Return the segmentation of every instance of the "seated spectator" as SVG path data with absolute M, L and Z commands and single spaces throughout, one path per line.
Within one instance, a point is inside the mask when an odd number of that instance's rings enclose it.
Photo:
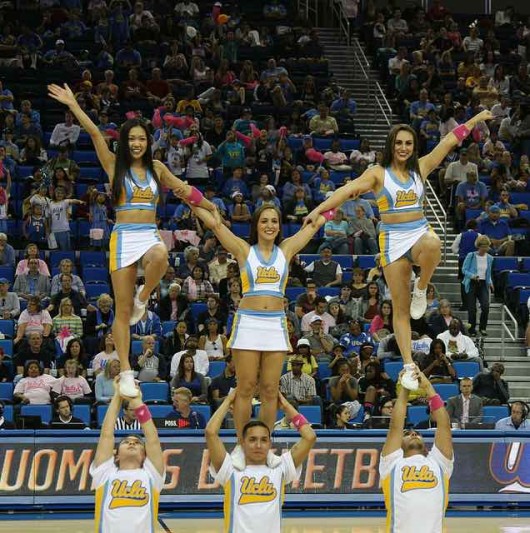
M 49 277 L 39 272 L 39 264 L 38 260 L 33 258 L 28 261 L 28 271 L 29 272 L 17 275 L 13 287 L 13 291 L 17 294 L 19 298 L 29 301 L 31 297 L 39 298 L 39 301 L 44 298 L 48 297 L 50 293 L 50 284 Z
M 53 408 L 54 414 L 51 421 L 52 429 L 68 429 L 74 427 L 78 430 L 80 425 L 86 426 L 80 418 L 74 417 L 72 413 L 73 407 L 73 401 L 68 395 L 61 395 L 56 397 L 53 403 Z
M 358 400 L 358 384 L 356 379 L 352 377 L 350 366 L 346 360 L 342 362 L 337 363 L 337 370 L 338 374 L 330 379 L 329 384 L 332 401 L 336 404 L 341 404 L 345 402 L 352 402 Z
M 132 431 L 136 431 L 141 430 L 141 426 L 137 418 L 135 413 L 135 409 L 130 406 L 129 400 L 124 399 L 126 400 L 122 400 L 122 408 L 123 416 L 117 418 L 114 429 L 117 430 Z
M 300 404 L 321 404 L 321 399 L 317 396 L 316 389 L 315 379 L 301 370 L 306 360 L 301 356 L 295 356 L 290 360 L 291 370 L 281 376 L 280 383 L 280 392 L 288 399 L 294 399 Z
M 329 107 L 324 104 L 320 104 L 318 107 L 318 114 L 312 117 L 309 123 L 309 128 L 312 135 L 325 136 L 332 136 L 338 133 L 339 130 L 337 122 L 335 118 L 329 115 Z
M 182 351 L 184 348 L 185 342 L 188 337 L 187 331 L 188 327 L 185 321 L 181 320 L 176 323 L 172 331 L 165 336 L 162 352 L 166 358 L 166 361 L 170 361 L 174 353 Z
M 362 298 L 354 298 L 352 295 L 352 289 L 350 285 L 342 285 L 339 296 L 329 300 L 329 305 L 336 303 L 340 306 L 341 312 L 345 319 L 357 319 L 361 315 L 362 307 Z
M 72 278 L 71 288 L 79 293 L 83 296 L 86 296 L 86 291 L 83 282 L 79 276 L 73 273 L 73 262 L 69 259 L 62 259 L 59 264 L 59 273 L 54 276 L 51 281 L 51 288 L 50 293 L 52 297 L 61 291 L 61 274 L 69 274 Z
M 306 334 L 301 338 L 309 341 L 311 348 L 311 354 L 316 358 L 318 362 L 328 362 L 330 354 L 331 354 L 335 340 L 332 336 L 324 332 L 324 329 L 322 319 L 318 316 L 314 316 L 312 321 L 310 323 L 310 332 Z
M 322 245 L 319 251 L 320 255 L 320 260 L 314 261 L 305 267 L 305 271 L 309 273 L 317 286 L 329 287 L 341 285 L 342 283 L 342 269 L 338 263 L 332 259 L 332 248 L 328 245 Z
M 207 403 L 207 393 L 208 385 L 205 376 L 195 371 L 195 365 L 193 356 L 185 353 L 180 360 L 176 375 L 174 377 L 171 383 L 172 389 L 187 388 L 192 394 L 191 403 Z
M 220 322 L 215 318 L 208 318 L 205 322 L 202 334 L 199 338 L 198 348 L 207 352 L 210 361 L 224 359 L 227 354 L 228 356 L 229 350 L 227 347 L 227 337 L 219 332 L 220 326 Z
M 51 159 L 48 164 L 49 172 L 55 175 L 56 169 L 61 169 L 65 172 L 67 180 L 75 182 L 78 178 L 80 173 L 80 169 L 76 162 L 69 157 L 69 150 L 68 146 L 59 146 L 57 156 Z
M 347 331 L 348 327 L 347 323 L 348 319 L 344 314 L 341 308 L 339 303 L 335 301 L 330 301 L 328 305 L 328 312 L 333 318 L 335 322 L 335 326 L 330 328 L 329 333 L 334 337 L 338 339 L 343 334 Z
M 425 315 L 426 319 L 433 313 L 438 311 L 439 307 L 439 301 L 437 292 L 435 286 L 431 283 L 429 283 L 427 289 L 427 309 Z
M 507 382 L 502 377 L 505 369 L 502 363 L 497 362 L 492 365 L 489 373 L 483 372 L 476 375 L 473 380 L 473 389 L 476 395 L 482 399 L 484 405 L 500 405 L 508 403 L 510 397 L 509 386 Z
M 95 398 L 98 403 L 110 403 L 114 394 L 114 381 L 120 372 L 120 363 L 116 354 L 116 358 L 109 361 L 106 365 L 103 370 L 98 373 L 95 382 Z
M 189 246 L 184 249 L 184 262 L 181 261 L 176 273 L 176 278 L 183 281 L 189 276 L 191 276 L 193 271 L 194 267 L 200 264 L 199 257 L 200 252 L 198 247 L 193 246 Z
M 74 124 L 74 116 L 70 110 L 65 110 L 64 123 L 57 123 L 54 128 L 49 143 L 50 148 L 56 148 L 60 146 L 69 148 L 75 146 L 79 137 L 81 129 L 79 125 Z
M 440 339 L 435 339 L 431 342 L 429 353 L 423 364 L 423 372 L 431 383 L 451 383 L 456 380 L 456 373 L 451 362 L 446 355 L 446 350 L 445 343 Z
M 156 353 L 156 341 L 155 337 L 151 335 L 143 336 L 142 343 L 142 353 L 133 357 L 132 366 L 138 373 L 137 379 L 141 382 L 157 382 L 167 380 L 167 365 L 164 357 Z
M 201 413 L 192 410 L 191 406 L 192 394 L 190 390 L 184 387 L 180 387 L 173 391 L 173 404 L 174 410 L 167 415 L 166 420 L 175 420 L 175 428 L 182 429 L 204 429 L 206 425 L 205 420 Z
M 446 347 L 446 352 L 451 361 L 461 360 L 470 361 L 474 361 L 478 363 L 481 371 L 483 370 L 483 363 L 482 359 L 479 355 L 478 350 L 473 341 L 469 336 L 463 334 L 461 330 L 461 321 L 457 318 L 453 318 L 451 321 L 447 330 L 437 336 L 437 338 L 442 340 Z
M 237 310 L 240 302 L 242 298 L 242 291 L 240 278 L 234 278 L 229 281 L 228 288 L 228 292 L 223 298 L 221 302 L 221 312 L 225 316 L 229 316 L 234 314 Z
M 530 422 L 527 418 L 528 414 L 528 406 L 525 402 L 519 401 L 515 401 L 510 406 L 510 416 L 501 419 L 496 422 L 495 427 L 496 430 L 510 431 L 519 430 L 526 430 L 530 429 Z
M 198 332 L 204 332 L 206 326 L 206 322 L 210 319 L 215 319 L 219 326 L 219 331 L 223 331 L 224 329 L 223 325 L 226 324 L 227 318 L 226 314 L 221 309 L 219 298 L 214 294 L 209 294 L 206 301 L 207 309 L 199 314 L 195 324 Z
M 68 298 L 71 302 L 76 315 L 81 316 L 82 310 L 86 308 L 88 304 L 86 298 L 72 287 L 73 282 L 73 278 L 72 274 L 60 274 L 60 290 L 51 298 L 51 302 L 47 309 L 53 317 L 58 312 L 59 306 L 63 299 Z
M 113 300 L 108 293 L 101 293 L 96 302 L 96 308 L 88 309 L 87 317 L 85 325 L 85 329 L 87 336 L 92 336 L 97 338 L 101 337 L 110 330 L 114 321 Z
M 0 266 L 10 266 L 15 267 L 15 251 L 13 247 L 7 242 L 7 234 L 0 232 Z
M 198 349 L 198 338 L 193 335 L 189 335 L 185 341 L 183 350 L 180 351 L 174 354 L 171 359 L 170 376 L 172 378 L 176 375 L 182 355 L 190 355 L 194 358 L 196 371 L 204 376 L 208 375 L 209 361 L 206 351 Z
M 484 209 L 486 200 L 488 196 L 488 192 L 484 183 L 478 181 L 478 175 L 473 171 L 466 172 L 466 181 L 459 183 L 455 193 L 457 201 L 456 210 L 456 214 L 459 225 L 463 227 L 466 209 Z
M 315 301 L 315 309 L 304 315 L 301 322 L 301 329 L 304 334 L 312 331 L 311 324 L 318 320 L 322 326 L 323 333 L 328 334 L 330 329 L 336 325 L 335 320 L 327 311 L 328 305 L 327 300 L 322 297 L 318 297 Z
M 102 373 L 110 361 L 119 359 L 115 346 L 112 332 L 107 332 L 100 340 L 100 352 L 96 354 L 91 363 L 92 370 L 96 376 Z
M 229 264 L 227 268 L 227 277 L 220 280 L 218 287 L 219 297 L 222 299 L 226 298 L 229 291 L 229 286 L 232 280 L 235 279 L 240 280 L 240 273 L 238 264 L 235 262 Z
M 5 411 L 5 402 L 1 401 L 0 402 L 0 431 L 3 430 L 12 430 L 16 429 L 15 424 L 7 420 L 6 419 L 4 415 Z
M 360 347 L 362 345 L 370 340 L 369 335 L 363 331 L 363 327 L 361 321 L 357 319 L 351 319 L 349 322 L 349 332 L 341 336 L 339 342 L 344 348 L 345 357 L 350 357 L 357 354 Z
M 329 429 L 339 429 L 337 430 L 353 429 L 356 427 L 349 423 L 351 416 L 350 410 L 347 404 L 343 404 L 338 406 L 334 403 L 331 407 L 331 412 L 332 422 L 329 427 Z
M 131 326 L 131 340 L 142 340 L 147 336 L 153 337 L 156 340 L 161 339 L 162 333 L 161 321 L 157 314 L 152 311 L 148 311 L 147 307 L 141 319 L 133 326 Z
M 451 397 L 447 401 L 446 408 L 452 423 L 458 424 L 475 423 L 482 421 L 483 411 L 483 402 L 481 398 L 473 394 L 473 381 L 469 378 L 464 378 L 460 380 L 460 395 Z
M 286 221 L 299 224 L 302 224 L 304 219 L 312 209 L 311 196 L 306 195 L 306 192 L 303 187 L 297 187 L 294 191 L 293 198 L 289 201 L 283 201 L 283 213 Z
M 52 394 L 56 394 L 60 396 L 64 395 L 74 401 L 88 397 L 92 391 L 86 379 L 80 374 L 79 370 L 78 361 L 74 359 L 70 359 L 65 362 L 63 375 L 57 379 L 52 389 Z
M 228 265 L 235 262 L 233 259 L 229 259 L 227 252 L 222 246 L 218 246 L 216 252 L 215 259 L 212 260 L 208 265 L 210 275 L 209 277 L 211 284 L 215 287 L 217 287 L 222 279 L 226 278 L 227 276 Z
M 438 312 L 432 315 L 429 320 L 429 324 L 432 337 L 438 337 L 442 333 L 448 330 L 449 326 L 451 322 L 455 316 L 452 310 L 451 303 L 446 299 L 441 299 Z M 461 329 L 462 333 L 464 333 L 465 329 Z
M 318 377 L 318 364 L 316 359 L 311 353 L 311 344 L 308 339 L 302 338 L 297 342 L 294 356 L 288 360 L 287 367 L 287 371 L 291 371 L 291 362 L 294 357 L 302 360 L 302 372 L 310 376 L 316 380 Z
M 363 404 L 365 409 L 365 413 L 371 414 L 374 406 L 377 404 L 379 397 L 383 396 L 392 398 L 396 398 L 396 388 L 395 384 L 382 370 L 379 361 L 372 361 L 367 363 L 364 369 L 364 375 L 358 381 L 358 391 L 359 399 Z
M 34 360 L 28 360 L 25 366 L 22 379 L 16 384 L 13 394 L 14 400 L 23 404 L 51 404 L 51 390 L 57 379 L 44 372 L 38 361 Z
M 298 296 L 295 305 L 295 314 L 300 321 L 304 315 L 315 309 L 315 303 L 318 296 L 316 287 L 316 283 L 311 279 L 307 279 L 305 287 L 306 287 L 306 291 Z
M 46 339 L 50 336 L 52 325 L 52 320 L 47 310 L 42 310 L 39 296 L 33 296 L 28 299 L 28 307 L 22 312 L 18 321 L 17 334 L 13 342 L 16 346 L 23 338 L 29 338 L 29 335 L 34 332 L 39 333 Z
M 505 256 L 513 256 L 515 249 L 515 243 L 512 239 L 512 233 L 508 223 L 504 220 L 500 219 L 500 209 L 496 206 L 490 206 L 488 213 L 488 217 L 479 224 L 479 232 L 489 238 L 492 244 L 491 251 L 492 255 Z
M 10 281 L 6 278 L 0 278 L 0 318 L 7 319 L 16 319 L 20 313 L 20 302 L 18 297 L 15 292 L 10 292 L 9 289 Z
M 394 333 L 393 326 L 393 308 L 391 300 L 383 300 L 380 307 L 380 312 L 373 318 L 370 326 L 369 333 L 377 343 L 379 341 L 378 332 L 383 329 L 390 333 Z
M 348 158 L 346 154 L 340 151 L 340 141 L 336 139 L 332 141 L 331 145 L 330 150 L 324 153 L 324 161 L 329 169 L 339 171 L 351 171 L 351 167 L 348 163 Z
M 230 196 L 232 200 L 233 204 L 229 206 L 229 210 L 230 218 L 231 222 L 241 223 L 250 222 L 252 216 L 250 210 L 248 206 L 245 202 L 243 193 L 239 190 L 235 190 Z
M 85 350 L 81 339 L 75 338 L 68 341 L 65 352 L 57 361 L 57 367 L 59 376 L 63 376 L 65 373 L 65 365 L 67 361 L 72 360 L 76 362 L 78 368 L 78 372 L 80 376 L 86 377 L 87 375 L 88 359 L 85 353 Z
M 317 177 L 312 181 L 313 197 L 314 202 L 317 203 L 323 202 L 336 188 L 335 183 L 331 179 L 329 171 L 323 168 L 318 171 Z
M 51 343 L 43 342 L 42 334 L 38 331 L 33 331 L 27 335 L 27 342 L 21 343 L 18 348 L 14 361 L 14 362 L 18 376 L 22 374 L 28 362 L 36 360 L 42 367 L 45 373 L 49 374 L 55 357 L 54 348 Z
M 220 375 L 213 377 L 210 387 L 213 401 L 214 401 L 214 405 L 218 405 L 229 393 L 232 388 L 236 388 L 237 384 L 236 371 L 235 362 L 232 355 L 230 354 L 226 356 L 225 363 L 225 367 Z
M 352 235 L 354 242 L 354 254 L 357 255 L 364 255 L 362 254 L 374 255 L 378 253 L 377 237 L 375 227 L 371 219 L 367 218 L 365 208 L 359 204 L 355 209 L 356 216 L 351 220 L 350 224 Z
M 181 294 L 181 285 L 173 281 L 169 287 L 167 295 L 161 297 L 158 307 L 159 316 L 161 321 L 176 320 L 181 320 L 187 315 L 189 303 L 186 297 Z
M 331 247 L 333 253 L 335 253 L 343 255 L 348 254 L 349 250 L 348 233 L 349 234 L 349 223 L 344 218 L 344 214 L 340 208 L 335 210 L 335 213 L 333 219 L 326 222 L 324 228 L 324 232 L 325 240 L 323 244 Z

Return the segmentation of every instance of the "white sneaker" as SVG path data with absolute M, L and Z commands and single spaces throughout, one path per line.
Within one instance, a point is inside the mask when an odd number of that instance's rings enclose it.
M 278 456 L 271 451 L 273 450 L 269 450 L 267 457 L 267 466 L 270 468 L 274 468 L 278 467 L 281 463 L 281 457 Z
M 121 396 L 131 397 L 136 397 L 138 394 L 138 390 L 135 384 L 134 376 L 134 372 L 131 370 L 120 372 L 119 391 Z
M 405 371 L 401 378 L 401 385 L 405 388 L 411 391 L 417 390 L 419 385 L 418 380 L 414 375 L 415 366 L 414 362 L 410 364 L 405 364 L 404 367 Z
M 246 466 L 246 462 L 244 453 L 242 448 L 240 444 L 237 444 L 231 454 L 231 457 L 234 468 L 239 471 L 243 471 Z
M 426 298 L 427 289 L 422 290 L 418 289 L 419 278 L 416 278 L 414 285 L 410 307 L 410 314 L 411 318 L 417 320 L 423 317 L 427 309 L 427 296 Z
M 130 319 L 130 326 L 134 325 L 141 320 L 142 316 L 144 315 L 147 302 L 141 302 L 138 297 L 138 296 L 143 289 L 143 285 L 138 287 L 135 295 L 134 300 L 133 308 Z

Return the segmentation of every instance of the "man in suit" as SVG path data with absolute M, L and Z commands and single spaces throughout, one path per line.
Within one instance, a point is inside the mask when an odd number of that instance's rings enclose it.
M 463 378 L 460 382 L 460 395 L 452 397 L 448 399 L 446 408 L 452 423 L 457 423 L 461 424 L 481 422 L 483 414 L 483 403 L 481 398 L 472 394 L 473 388 L 473 381 L 469 378 Z

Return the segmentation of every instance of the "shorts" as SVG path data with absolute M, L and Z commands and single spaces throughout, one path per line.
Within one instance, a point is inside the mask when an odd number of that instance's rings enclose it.
M 228 342 L 228 347 L 233 349 L 259 351 L 260 352 L 286 352 L 291 351 L 287 327 L 285 312 L 281 311 L 257 311 L 245 309 L 239 309 L 235 315 L 230 338 Z
M 411 249 L 420 239 L 424 234 L 432 230 L 426 219 L 424 218 L 416 221 L 390 224 L 381 223 L 379 237 L 379 245 L 381 253 L 381 264 L 383 267 L 403 257 L 412 262 Z
M 157 228 L 156 224 L 147 224 L 119 223 L 115 225 L 111 234 L 109 247 L 110 273 L 134 264 L 139 260 L 153 247 L 161 244 L 165 246 Z

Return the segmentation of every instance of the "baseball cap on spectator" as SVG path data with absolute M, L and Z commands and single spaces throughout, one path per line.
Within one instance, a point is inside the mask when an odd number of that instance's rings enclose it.
M 312 324 L 318 321 L 322 322 L 322 318 L 320 317 L 321 316 L 315 315 L 311 318 L 310 323 Z
M 55 43 L 56 47 L 58 45 L 65 45 L 65 41 L 62 39 L 57 39 Z
M 299 347 L 303 346 L 307 346 L 310 347 L 310 343 L 308 339 L 307 339 L 301 338 L 303 339 L 299 339 L 296 346 Z
M 0 284 L 8 284 L 9 286 L 10 282 L 7 278 L 3 277 L 1 278 L 0 279 Z
M 269 184 L 270 185 L 265 185 L 267 186 L 263 187 L 271 192 L 271 194 L 276 195 L 276 190 L 274 186 Z
M 328 249 L 332 251 L 332 246 L 330 244 L 326 243 L 325 243 L 321 245 L 318 250 L 319 252 L 323 250 Z
M 490 205 L 489 212 L 492 213 L 500 213 L 500 208 L 498 206 L 494 205 L 492 205 L 491 207 Z
M 360 346 L 359 351 L 362 351 L 364 348 L 369 347 L 374 348 L 374 344 L 371 342 L 363 342 Z
M 296 356 L 295 356 L 289 361 L 291 365 L 299 365 L 297 364 L 303 365 L 305 362 L 304 358 L 302 356 L 298 355 Z
M 240 192 L 242 191 L 236 190 L 238 191 L 234 191 L 231 195 L 231 198 L 234 199 L 239 195 L 243 196 L 244 195 Z

